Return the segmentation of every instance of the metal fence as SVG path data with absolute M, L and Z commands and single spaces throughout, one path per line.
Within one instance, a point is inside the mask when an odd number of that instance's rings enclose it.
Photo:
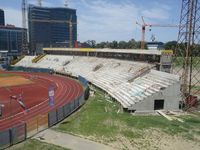
M 82 95 L 70 102 L 61 107 L 55 109 L 48 113 L 43 115 L 39 115 L 32 118 L 9 129 L 2 131 L 0 131 L 0 149 L 4 149 L 8 147 L 23 141 L 31 137 L 41 131 L 50 127 L 51 127 L 64 119 L 77 109 L 82 105 L 85 103 L 84 94 L 82 94 Z
M 11 136 L 10 133 L 10 129 L 2 131 L 0 133 L 0 148 L 2 149 L 7 147 L 11 145 L 11 139 L 10 141 Z
M 14 144 L 16 144 L 25 140 L 26 138 L 26 124 L 24 123 L 20 123 L 22 124 L 19 124 L 15 126 L 10 129 L 5 130 L 0 132 L 0 149 L 3 149 L 8 147 Z
M 44 130 L 44 129 L 48 128 L 48 114 L 44 114 L 46 115 L 39 115 L 26 121 L 26 132 L 27 138 L 28 138 L 36 134 L 40 131 Z
M 32 72 L 36 72 L 49 73 L 53 73 L 54 72 L 53 69 L 43 68 L 35 68 L 29 67 L 15 66 L 9 66 L 8 69 L 10 71 L 17 71 Z

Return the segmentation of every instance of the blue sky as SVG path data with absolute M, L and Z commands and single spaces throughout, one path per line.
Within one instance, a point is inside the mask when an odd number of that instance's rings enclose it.
M 141 22 L 141 16 L 144 16 L 146 23 L 167 24 L 178 24 L 180 15 L 181 7 L 181 0 L 69 0 L 69 7 L 72 8 L 77 9 L 78 25 L 78 40 L 85 41 L 94 39 L 98 42 L 105 41 L 122 40 L 127 41 L 133 38 L 137 40 L 141 40 L 141 29 L 137 24 L 136 26 L 136 21 Z M 17 26 L 21 26 L 21 0 L 0 0 L 0 8 L 5 10 L 6 19 L 6 23 L 13 24 Z M 147 27 L 146 34 L 146 40 L 149 41 L 153 33 L 158 41 L 162 41 L 164 42 L 172 40 L 177 40 L 178 28 L 166 28 L 152 27 L 151 31 Z M 53 7 L 54 6 L 63 6 L 65 0 L 43 0 L 43 6 Z M 37 4 L 37 0 L 27 0 L 32 4 Z

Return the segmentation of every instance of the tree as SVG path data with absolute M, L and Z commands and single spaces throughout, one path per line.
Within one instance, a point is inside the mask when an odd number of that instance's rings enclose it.
M 126 49 L 127 47 L 127 42 L 123 41 L 120 41 L 118 44 L 118 48 L 121 49 Z
M 120 49 L 139 49 L 140 47 L 140 41 L 136 41 L 133 39 L 129 40 L 128 42 L 124 41 L 122 41 L 118 42 L 114 40 L 115 41 L 110 42 L 106 41 L 107 42 L 102 42 L 95 44 L 97 43 L 93 40 L 89 40 L 85 43 L 87 43 L 91 46 L 89 47 L 98 48 L 105 48 Z
M 128 41 L 127 45 L 129 46 L 126 48 L 131 49 L 136 49 L 140 48 L 140 42 L 138 42 L 133 39 L 130 39 L 132 40 Z
M 109 48 L 116 49 L 118 48 L 118 42 L 116 41 L 111 42 L 109 44 Z
M 90 45 L 90 47 L 95 48 L 96 46 L 96 41 L 94 40 L 88 40 L 86 43 Z
M 169 50 L 175 50 L 177 45 L 177 41 L 170 41 L 166 43 L 165 42 L 164 49 Z

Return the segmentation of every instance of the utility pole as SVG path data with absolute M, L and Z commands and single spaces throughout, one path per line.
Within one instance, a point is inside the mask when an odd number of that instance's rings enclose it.
M 200 4 L 199 0 L 182 0 L 182 7 L 180 21 L 179 31 L 177 45 L 175 52 L 175 54 L 173 66 L 173 73 L 177 74 L 181 76 L 181 89 L 183 96 L 183 101 L 184 101 L 191 95 L 195 95 L 200 94 L 200 82 L 200 68 L 199 70 L 200 64 L 200 53 L 198 47 L 197 47 L 200 43 Z

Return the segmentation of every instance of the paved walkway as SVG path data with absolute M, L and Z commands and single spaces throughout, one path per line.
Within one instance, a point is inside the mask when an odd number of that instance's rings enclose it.
M 115 150 L 112 148 L 107 146 L 96 142 L 90 141 L 89 140 L 78 137 L 63 133 L 54 131 L 50 129 L 48 129 L 36 135 L 34 138 L 41 141 L 52 144 L 57 145 L 62 147 L 67 148 L 74 150 L 108 150 Z

